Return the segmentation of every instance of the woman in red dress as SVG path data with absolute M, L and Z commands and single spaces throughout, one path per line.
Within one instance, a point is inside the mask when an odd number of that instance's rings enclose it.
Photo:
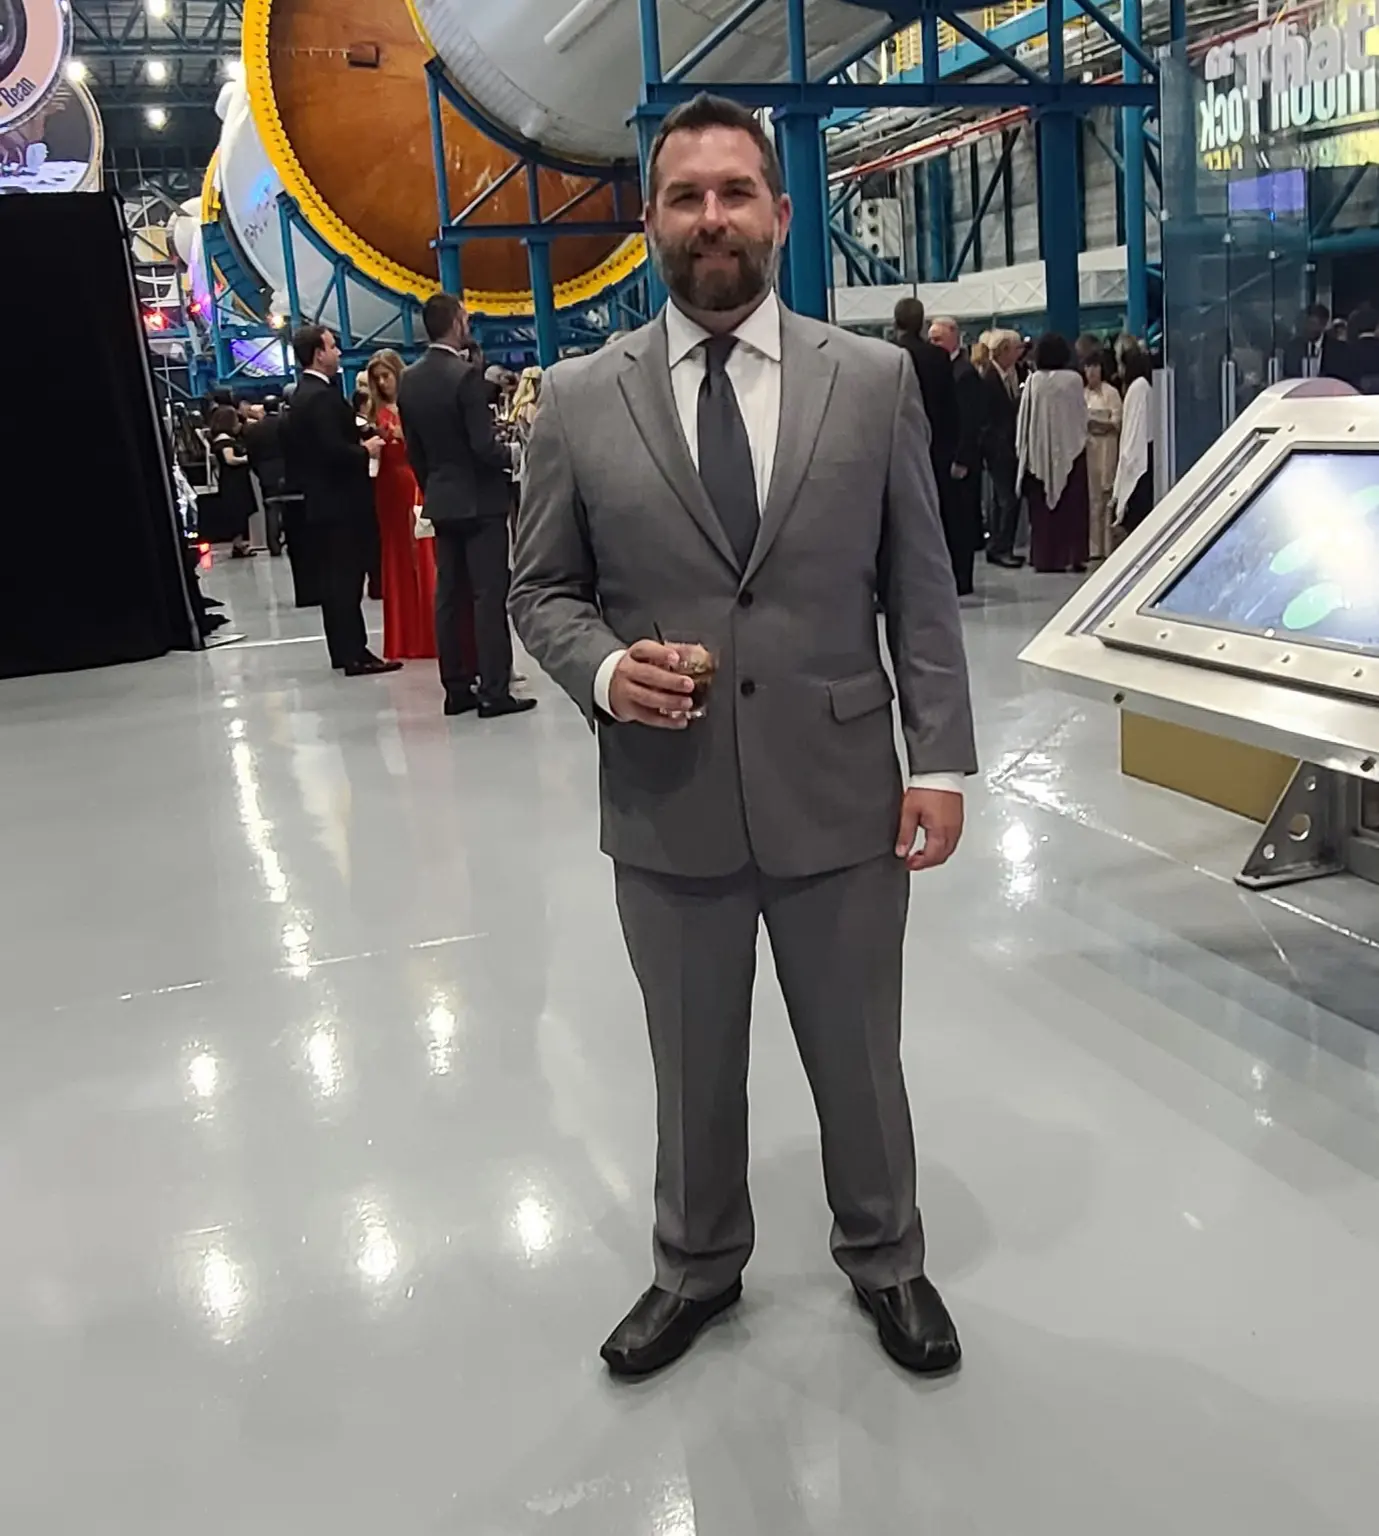
M 409 463 L 397 408 L 398 386 L 404 364 L 396 352 L 386 349 L 375 354 L 367 366 L 368 420 L 384 441 L 375 482 L 375 503 L 380 532 L 384 619 L 384 656 L 389 659 L 434 659 L 437 655 L 434 614 L 436 574 L 432 541 L 415 537 L 416 510 L 421 496 Z

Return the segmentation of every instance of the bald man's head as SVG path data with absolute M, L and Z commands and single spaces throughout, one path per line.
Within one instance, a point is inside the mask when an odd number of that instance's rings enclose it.
M 961 346 L 960 332 L 956 320 L 951 317 L 941 316 L 934 319 L 929 326 L 929 340 L 952 356 L 956 356 Z

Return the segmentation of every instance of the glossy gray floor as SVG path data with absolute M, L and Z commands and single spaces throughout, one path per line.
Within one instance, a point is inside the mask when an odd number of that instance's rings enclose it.
M 761 985 L 753 1071 L 754 1180 L 761 1236 L 743 1308 L 663 1378 L 629 1389 L 603 1376 L 596 1345 L 649 1277 L 650 1065 L 594 828 L 592 747 L 581 721 L 538 679 L 543 708 L 522 721 L 444 721 L 428 664 L 381 681 L 336 679 L 306 617 L 282 607 L 285 572 L 264 559 L 214 574 L 252 644 L 115 671 L 0 683 L 0 1219 L 6 1237 L 0 1275 L 0 1531 L 281 1536 L 570 1536 L 1136 1536 L 1161 1532 L 1309 1536 L 1372 1530 L 1379 1423 L 1379 1035 L 1379 923 L 1373 889 L 1335 884 L 1264 901 L 1228 883 L 1252 836 L 1244 823 L 1117 777 L 1111 715 L 1042 689 L 1013 659 L 1065 583 L 1003 572 L 967 614 L 986 766 L 961 859 L 917 885 L 911 929 L 907 1047 L 933 1267 L 964 1332 L 968 1364 L 958 1379 L 926 1387 L 889 1366 L 830 1262 L 813 1116 L 768 968 Z

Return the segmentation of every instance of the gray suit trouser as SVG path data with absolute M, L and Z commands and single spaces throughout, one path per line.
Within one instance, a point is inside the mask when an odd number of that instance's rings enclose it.
M 740 1275 L 754 1247 L 754 1222 L 748 1187 L 748 1072 L 750 1019 L 759 923 L 764 918 L 791 1023 L 820 1119 L 825 1186 L 834 1217 L 831 1250 L 840 1268 L 866 1288 L 883 1288 L 923 1273 L 924 1240 L 916 1203 L 913 1131 L 900 1057 L 902 957 L 910 878 L 903 862 L 889 854 L 852 868 L 804 879 L 771 878 L 752 867 L 728 877 L 693 880 L 616 865 L 617 904 L 632 964 L 644 996 L 657 1086 L 658 1126 L 654 1247 L 656 1284 L 676 1294 L 702 1299 L 718 1295 Z

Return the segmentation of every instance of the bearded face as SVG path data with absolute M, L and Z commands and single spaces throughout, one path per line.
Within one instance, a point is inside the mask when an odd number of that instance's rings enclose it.
M 741 127 L 715 125 L 672 132 L 662 146 L 656 162 L 654 195 L 647 215 L 647 232 L 653 258 L 666 287 L 684 309 L 706 313 L 727 313 L 750 308 L 774 283 L 780 250 L 789 227 L 790 200 L 773 189 L 760 143 Z

